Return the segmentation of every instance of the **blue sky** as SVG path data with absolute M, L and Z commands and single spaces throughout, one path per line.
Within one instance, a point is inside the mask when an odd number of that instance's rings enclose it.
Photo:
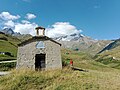
M 57 33 L 66 34 L 70 33 L 74 33 L 79 32 L 76 30 L 80 30 L 80 33 L 85 34 L 83 35 L 89 36 L 95 39 L 115 39 L 120 38 L 120 0 L 0 0 L 0 16 L 1 14 L 0 21 L 0 27 L 1 29 L 8 26 L 14 28 L 15 31 L 20 31 L 21 28 L 22 30 L 27 29 L 33 29 L 34 27 L 39 25 L 44 27 L 47 28 L 48 32 L 53 34 L 58 35 Z M 5 15 L 8 14 L 10 15 L 8 17 L 11 15 L 11 18 L 6 19 Z M 32 33 L 34 32 L 21 31 L 23 33 Z M 65 29 L 66 30 L 61 30 L 61 29 Z M 22 25 L 26 25 L 25 27 Z M 23 26 L 24 28 L 24 29 L 22 28 Z M 32 28 L 27 28 L 30 27 Z M 31 14 L 31 18 L 30 16 Z

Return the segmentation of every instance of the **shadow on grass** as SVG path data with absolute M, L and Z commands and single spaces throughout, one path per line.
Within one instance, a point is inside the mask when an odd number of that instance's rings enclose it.
M 86 70 L 79 68 L 75 67 L 71 67 L 72 70 L 77 71 L 75 70 L 79 71 L 88 72 L 88 70 Z

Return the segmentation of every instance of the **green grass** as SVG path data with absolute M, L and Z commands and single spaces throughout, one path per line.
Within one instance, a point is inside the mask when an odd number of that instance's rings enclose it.
M 9 61 L 17 59 L 16 58 L 16 57 L 5 55 L 0 55 L 0 61 Z
M 10 52 L 15 58 L 17 55 L 17 47 L 8 42 L 9 41 L 0 40 L 0 52 Z
M 16 66 L 16 62 L 12 62 L 8 63 L 0 63 L 0 71 L 10 71 L 10 70 L 15 68 Z
M 108 66 L 103 64 L 99 62 L 96 62 L 92 56 L 88 54 L 76 51 L 67 50 L 63 49 L 62 52 L 62 58 L 63 62 L 68 62 L 68 59 L 72 59 L 73 61 L 73 66 L 76 67 L 84 69 L 100 70 L 102 71 L 103 70 L 107 70 L 109 67 Z
M 104 53 L 99 54 L 94 57 L 95 60 L 108 66 L 108 67 L 117 68 L 115 69 L 120 69 L 120 46 L 117 47 L 108 51 L 102 52 Z
M 115 60 L 111 57 L 107 58 L 100 58 L 96 60 L 96 61 L 104 64 L 108 66 L 108 67 L 117 68 L 115 69 L 120 69 L 120 60 Z
M 99 54 L 100 58 L 104 58 L 105 56 L 105 58 L 110 57 L 115 57 L 116 59 L 120 59 L 120 46 L 117 46 L 116 48 L 106 51 L 102 52 L 104 53 Z
M 63 49 L 62 52 L 62 58 L 63 62 L 68 62 L 67 60 L 72 58 L 74 67 L 77 67 L 87 71 L 83 72 L 85 71 L 72 70 L 69 66 L 64 67 L 63 70 L 59 70 L 43 71 L 39 72 L 31 70 L 25 70 L 24 68 L 20 70 L 13 70 L 12 69 L 11 74 L 4 76 L 0 76 L 0 90 L 120 90 L 120 70 L 118 69 L 112 68 L 107 64 L 111 65 L 107 62 L 103 63 L 94 60 L 95 58 L 88 54 L 76 51 L 74 51 Z M 96 56 L 97 59 L 100 56 Z
M 11 71 L 13 72 L 9 75 L 4 76 L 0 77 L 0 90 L 118 90 L 120 89 L 119 84 L 120 86 L 120 80 L 119 75 L 120 77 L 120 71 L 113 69 L 111 70 L 113 71 L 108 71 L 104 72 L 95 70 L 89 70 L 89 72 L 86 72 L 74 71 L 68 68 L 64 68 L 66 69 L 60 70 L 48 71 L 38 72 L 30 70 L 25 70 L 23 69 L 19 71 Z
M 8 55 L 4 56 L 0 55 L 0 60 L 2 60 L 15 59 L 17 56 L 17 47 L 18 49 L 17 44 L 20 43 L 20 40 L 15 37 L 9 35 L 1 34 L 0 35 L 0 52 L 10 52 L 13 56 L 14 57 L 6 56 Z

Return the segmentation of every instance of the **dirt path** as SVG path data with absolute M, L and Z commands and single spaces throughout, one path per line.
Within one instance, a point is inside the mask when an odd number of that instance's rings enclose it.
M 7 63 L 16 62 L 16 60 L 11 60 L 13 61 L 0 61 L 0 63 Z
M 0 76 L 6 75 L 10 73 L 11 72 L 6 72 L 0 71 Z
M 10 73 L 11 72 L 8 72 L 0 71 L 0 76 L 6 75 Z M 16 60 L 11 60 L 13 61 L 0 61 L 0 63 L 7 63 L 16 62 Z

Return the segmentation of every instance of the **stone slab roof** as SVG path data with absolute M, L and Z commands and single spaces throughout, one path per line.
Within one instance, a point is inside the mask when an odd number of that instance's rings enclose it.
M 29 38 L 29 39 L 24 41 L 17 45 L 19 46 L 23 46 L 29 43 L 36 41 L 43 40 L 44 41 L 45 40 L 49 40 L 55 43 L 60 45 L 61 47 L 61 44 L 54 40 L 46 36 L 35 36 L 31 38 Z

